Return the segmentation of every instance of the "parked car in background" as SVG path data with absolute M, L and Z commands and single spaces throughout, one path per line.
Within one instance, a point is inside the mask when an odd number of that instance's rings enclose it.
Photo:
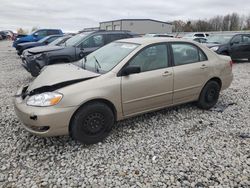
M 19 55 L 21 55 L 24 50 L 35 47 L 47 45 L 52 42 L 58 38 L 62 36 L 63 35 L 51 35 L 46 37 L 45 37 L 42 39 L 36 42 L 27 42 L 18 44 L 16 48 L 18 56 Z
M 36 79 L 27 86 L 20 88 L 15 96 L 14 104 L 16 113 L 21 120 L 28 131 L 34 134 L 42 136 L 55 136 L 68 134 L 78 141 L 87 144 L 92 144 L 102 141 L 109 133 L 112 129 L 114 122 L 140 114 L 179 104 L 196 101 L 198 106 L 203 109 L 208 109 L 212 107 L 216 104 L 219 97 L 220 91 L 229 87 L 233 79 L 232 70 L 232 63 L 230 58 L 226 56 L 220 56 L 213 52 L 203 45 L 189 41 L 176 39 L 164 38 L 133 38 L 113 42 L 101 48 L 90 54 L 78 62 L 78 66 L 71 64 L 64 64 L 47 66 Z
M 207 38 L 201 38 L 197 37 L 199 38 L 195 38 L 192 40 L 200 43 L 206 43 L 207 42 Z
M 33 47 L 34 48 L 24 50 L 21 56 L 22 61 L 24 65 L 25 65 L 27 61 L 30 61 L 27 59 L 32 59 L 34 55 L 34 50 L 36 53 L 36 55 L 41 54 L 47 52 L 48 48 L 49 49 L 48 47 L 55 46 L 65 46 L 65 42 L 73 36 L 70 35 L 64 35 L 66 36 L 62 36 L 53 41 L 47 45 L 43 46 Z
M 64 45 L 62 44 L 66 45 L 64 43 L 73 36 L 70 34 L 68 34 L 60 37 L 48 44 L 50 46 L 55 46 Z M 46 48 L 45 45 L 44 47 Z M 38 49 L 37 47 L 36 49 Z
M 210 35 L 207 33 L 188 33 L 184 35 L 183 38 L 185 39 L 189 39 L 202 38 L 206 38 Z
M 6 32 L 2 31 L 0 31 L 0 36 L 1 40 L 7 39 L 7 37 L 8 37 Z
M 3 33 L 4 31 L 7 36 L 7 39 L 12 39 L 14 37 L 14 33 L 10 30 L 4 30 Z
M 172 35 L 168 34 L 160 34 L 152 33 L 148 33 L 150 34 L 146 34 L 142 37 L 174 37 Z
M 219 54 L 226 55 L 230 56 L 233 60 L 244 59 L 248 59 L 250 62 L 250 33 L 244 33 L 240 34 L 216 34 L 209 37 L 207 41 L 207 46 L 214 51 Z
M 16 48 L 19 43 L 30 42 L 36 42 L 47 36 L 52 35 L 61 35 L 63 34 L 62 30 L 58 29 L 41 29 L 37 30 L 33 32 L 29 35 L 22 35 L 22 37 L 20 37 L 20 35 L 17 36 L 13 43 L 13 47 L 15 47 Z
M 34 49 L 29 50 L 29 53 L 34 55 L 26 60 L 23 64 L 26 70 L 30 72 L 32 76 L 38 76 L 42 68 L 47 65 L 62 63 L 67 63 L 79 60 L 101 47 L 113 41 L 120 39 L 133 37 L 136 34 L 126 31 L 93 31 L 91 32 L 84 32 L 73 37 L 66 41 L 65 45 L 61 46 L 48 46 L 45 53 L 44 51 L 42 54 L 40 50 Z

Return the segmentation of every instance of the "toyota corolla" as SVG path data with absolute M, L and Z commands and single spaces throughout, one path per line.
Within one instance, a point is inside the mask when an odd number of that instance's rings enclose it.
M 202 109 L 209 109 L 215 105 L 219 97 L 220 91 L 229 87 L 233 79 L 232 68 L 232 62 L 230 57 L 218 55 L 214 52 L 206 47 L 198 43 L 181 39 L 161 38 L 134 38 L 116 41 L 105 46 L 92 53 L 81 60 L 73 64 L 67 64 L 51 65 L 44 68 L 39 76 L 30 84 L 19 89 L 14 99 L 15 109 L 17 115 L 23 123 L 24 127 L 31 133 L 41 136 L 51 136 L 64 135 L 68 134 L 78 141 L 87 144 L 92 144 L 102 141 L 110 132 L 115 122 L 126 118 L 175 105 L 195 101 L 198 107 Z

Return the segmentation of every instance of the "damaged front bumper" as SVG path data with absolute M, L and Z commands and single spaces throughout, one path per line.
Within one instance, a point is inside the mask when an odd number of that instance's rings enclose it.
M 66 135 L 68 134 L 70 121 L 71 118 L 76 109 L 76 107 L 71 107 L 63 108 L 54 106 L 48 107 L 39 107 L 29 106 L 26 104 L 27 98 L 22 94 L 26 91 L 24 90 L 28 87 L 21 87 L 15 96 L 14 101 L 14 105 L 16 114 L 23 123 L 25 129 L 33 134 L 41 136 L 53 136 Z
M 22 65 L 28 72 L 30 72 L 33 77 L 37 77 L 40 73 L 42 68 L 46 65 L 45 61 L 43 60 L 35 59 L 37 58 L 33 56 L 35 55 L 31 55 L 23 54 L 21 55 Z

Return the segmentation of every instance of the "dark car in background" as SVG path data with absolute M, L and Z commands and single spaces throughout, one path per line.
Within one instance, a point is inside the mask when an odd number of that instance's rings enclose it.
M 196 37 L 198 38 L 195 38 L 192 40 L 200 43 L 206 43 L 207 42 L 207 38 L 202 38 Z
M 56 39 L 47 45 L 43 46 L 34 47 L 29 49 L 24 50 L 21 56 L 22 61 L 25 65 L 26 63 L 26 62 L 29 58 L 33 58 L 34 54 L 33 55 L 34 50 L 36 52 L 42 53 L 47 52 L 48 48 L 48 47 L 55 46 L 61 46 L 61 45 L 65 46 L 65 42 L 73 36 L 70 35 L 64 35 L 66 36 L 62 36 Z
M 6 32 L 2 31 L 0 31 L 0 40 L 8 39 L 6 38 L 8 37 Z
M 23 65 L 26 69 L 26 70 L 30 72 L 33 77 L 38 76 L 42 68 L 45 66 L 53 64 L 73 62 L 83 58 L 84 57 L 89 54 L 101 47 L 113 41 L 126 38 L 131 38 L 137 35 L 128 31 L 100 31 L 84 32 L 74 36 L 65 42 L 65 45 L 57 46 L 47 46 L 45 51 L 41 52 L 40 50 L 34 49 L 29 50 L 29 53 L 34 55 L 24 60 Z
M 58 38 L 62 36 L 63 35 L 51 35 L 46 37 L 45 37 L 42 39 L 36 42 L 27 42 L 18 44 L 16 48 L 18 56 L 19 55 L 21 55 L 24 50 L 35 47 L 47 45 L 52 42 Z
M 217 53 L 223 55 L 227 55 L 231 57 L 233 61 L 234 60 L 243 59 L 248 59 L 250 62 L 250 33 L 242 33 L 240 34 L 217 34 L 210 36 L 207 40 L 207 41 L 206 45 L 211 49 Z
M 63 34 L 62 30 L 58 29 L 40 29 L 38 30 L 37 30 L 33 32 L 29 35 L 21 35 L 21 36 L 19 35 L 17 36 L 13 43 L 13 47 L 15 47 L 16 48 L 19 43 L 30 42 L 36 42 L 47 36 L 54 35 L 61 35 Z

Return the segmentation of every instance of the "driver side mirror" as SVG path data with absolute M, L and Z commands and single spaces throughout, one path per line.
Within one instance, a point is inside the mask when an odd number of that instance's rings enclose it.
M 36 33 L 32 36 L 37 37 L 38 37 L 38 33 Z
M 140 66 L 128 66 L 124 68 L 121 73 L 121 76 L 129 76 L 127 75 L 139 73 L 141 72 L 141 70 Z

